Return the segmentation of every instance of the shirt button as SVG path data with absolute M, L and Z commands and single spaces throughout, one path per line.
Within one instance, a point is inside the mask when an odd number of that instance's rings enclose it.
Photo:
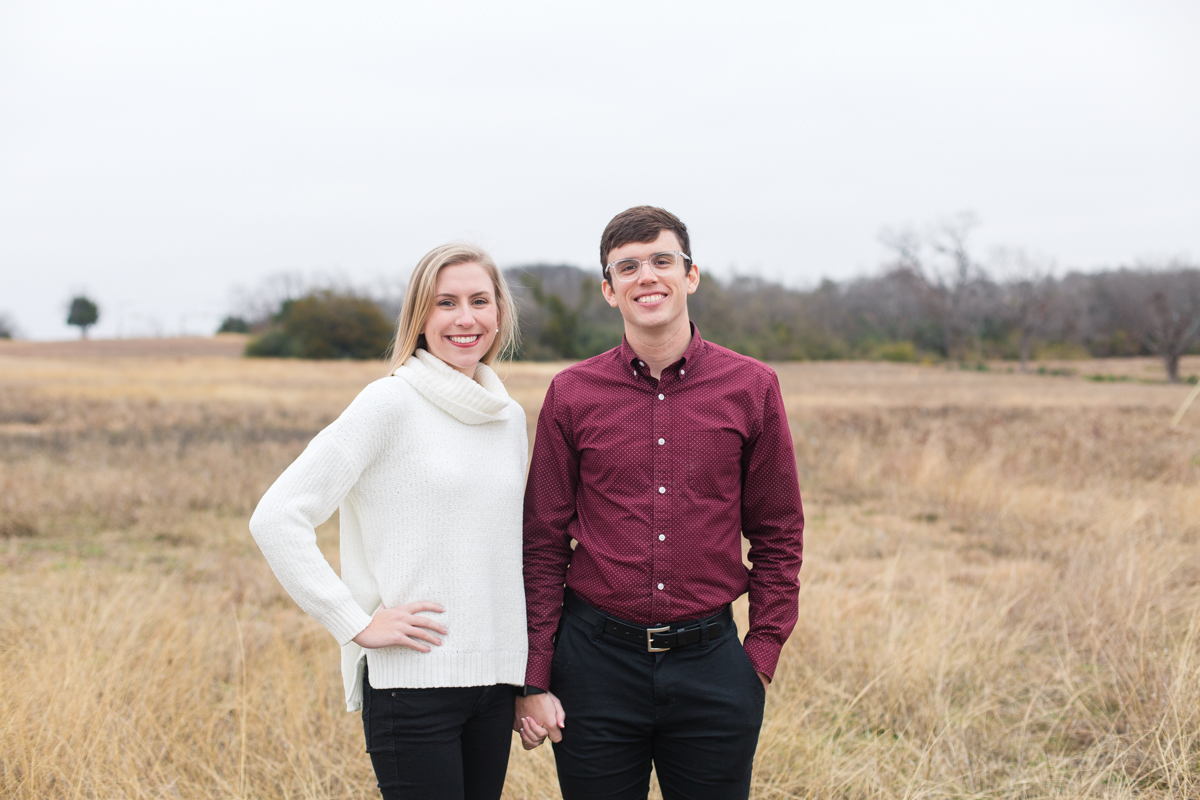
M 664 584 L 662 583 L 658 583 L 657 586 L 658 590 L 663 590 L 664 588 Z
M 660 486 L 658 490 L 660 494 L 662 494 L 666 492 L 665 487 Z
M 660 400 L 664 400 L 665 398 L 665 396 L 664 395 L 660 393 L 658 396 L 659 401 Z
M 665 443 L 665 439 L 661 438 L 658 439 L 658 444 L 660 445 L 664 445 Z
M 658 537 L 659 541 L 665 541 L 665 535 L 661 534 Z
M 638 362 L 640 367 L 641 366 L 643 367 L 645 366 L 644 362 L 640 361 Z
M 679 373 L 682 377 L 685 373 L 685 370 L 681 368 L 679 372 Z

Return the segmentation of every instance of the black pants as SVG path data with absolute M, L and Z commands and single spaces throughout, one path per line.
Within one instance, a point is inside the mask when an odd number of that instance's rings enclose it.
M 765 692 L 731 624 L 717 638 L 674 651 L 654 653 L 608 634 L 564 610 L 552 665 L 551 690 L 561 701 L 567 716 L 562 741 L 553 746 L 563 800 L 647 798 L 652 762 L 665 800 L 748 798 L 753 758 L 762 721 Z
M 384 800 L 499 800 L 507 771 L 514 714 L 513 686 L 504 685 L 418 689 L 374 689 L 365 674 L 362 715 L 367 747 Z

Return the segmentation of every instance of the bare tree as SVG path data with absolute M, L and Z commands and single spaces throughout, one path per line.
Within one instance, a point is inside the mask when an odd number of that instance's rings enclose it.
M 1018 343 L 1021 372 L 1027 372 L 1032 346 L 1035 340 L 1050 334 L 1053 315 L 1052 305 L 1056 294 L 1056 283 L 1053 278 L 1053 265 L 1049 262 L 1031 256 L 1023 249 L 1000 249 L 994 254 L 992 259 L 1003 286 L 1008 320 L 1018 333 Z
M 1200 338 L 1200 269 L 1173 260 L 1160 271 L 1150 272 L 1144 276 L 1146 295 L 1144 299 L 1147 318 L 1145 340 L 1148 347 L 1163 359 L 1169 383 L 1179 383 L 1179 360 Z
M 892 251 L 895 257 L 892 269 L 909 270 L 934 287 L 941 306 L 940 318 L 946 356 L 962 358 L 971 353 L 982 358 L 981 328 L 998 304 L 999 293 L 983 266 L 970 252 L 968 240 L 973 229 L 981 223 L 971 211 L 961 213 L 934 226 L 923 237 L 910 229 L 898 232 L 884 231 L 880 237 L 881 242 Z
M 989 281 L 983 268 L 972 256 L 968 247 L 968 239 L 972 230 L 980 225 L 978 218 L 972 212 L 962 212 L 955 217 L 942 222 L 929 237 L 932 250 L 941 257 L 935 268 L 938 282 L 946 295 L 947 309 L 946 319 L 947 353 L 964 354 L 969 348 L 977 357 L 982 355 L 980 328 L 985 312 L 984 306 Z
M 909 278 L 908 283 L 927 287 L 925 309 L 928 319 L 937 329 L 941 341 L 940 345 L 944 355 L 950 358 L 952 341 L 949 335 L 949 305 L 945 287 L 930 267 L 932 258 L 928 250 L 926 239 L 911 227 L 897 231 L 886 229 L 879 236 L 880 242 L 893 253 L 893 258 L 884 267 L 884 279 L 891 283 L 897 278 Z M 867 302 L 858 305 L 880 306 L 878 294 L 882 290 L 886 296 L 892 294 L 892 288 L 884 285 L 878 278 L 855 281 L 848 287 L 850 298 L 867 297 Z M 860 315 L 869 320 L 888 316 L 883 314 L 860 311 Z
M 235 287 L 231 293 L 232 316 L 240 318 L 248 323 L 251 328 L 264 327 L 271 318 L 278 314 L 284 302 L 297 300 L 319 287 L 299 271 L 276 273 L 268 276 L 252 288 L 241 286 Z
M 880 275 L 856 279 L 847 283 L 840 289 L 830 281 L 818 290 L 822 297 L 814 297 L 812 318 L 849 343 L 857 343 L 859 352 L 863 343 L 910 341 L 917 350 L 944 354 L 943 298 L 939 289 L 929 284 L 924 277 L 901 259 L 896 259 Z
M 894 254 L 894 261 L 889 265 L 889 269 L 903 269 L 925 277 L 926 265 L 925 243 L 922 237 L 912 228 L 907 228 L 897 231 L 885 228 L 879 235 L 880 242 Z

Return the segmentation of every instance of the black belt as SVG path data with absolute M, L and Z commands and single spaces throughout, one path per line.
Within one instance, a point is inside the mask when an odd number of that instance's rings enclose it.
M 563 608 L 591 625 L 603 624 L 603 632 L 640 646 L 645 646 L 648 652 L 661 652 L 700 643 L 706 628 L 708 639 L 716 638 L 724 631 L 725 627 L 733 624 L 732 613 L 728 605 L 715 615 L 704 619 L 672 623 L 660 626 L 642 626 L 613 618 L 594 608 L 577 597 L 570 589 L 565 589 Z

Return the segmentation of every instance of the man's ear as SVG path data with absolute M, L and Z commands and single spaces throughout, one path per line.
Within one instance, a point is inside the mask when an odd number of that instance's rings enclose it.
M 604 297 L 610 306 L 616 308 L 618 304 L 616 295 L 612 287 L 607 278 L 601 280 L 601 290 Z
M 689 272 L 686 277 L 687 283 L 687 294 L 694 294 L 699 286 L 700 278 L 699 266 L 693 263 Z

